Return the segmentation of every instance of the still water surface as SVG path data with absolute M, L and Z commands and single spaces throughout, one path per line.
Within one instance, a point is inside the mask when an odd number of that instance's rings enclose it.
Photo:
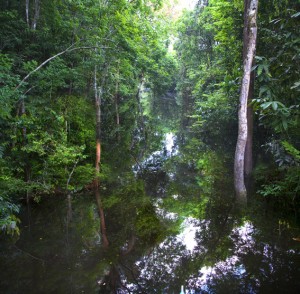
M 0 264 L 0 293 L 15 293 L 179 293 L 183 284 L 186 293 L 299 293 L 300 285 L 300 243 L 298 239 L 300 232 L 292 220 L 281 218 L 253 200 L 246 209 L 236 209 L 233 205 L 232 191 L 224 186 L 207 189 L 208 185 L 199 181 L 199 173 L 190 163 L 180 159 L 180 155 L 172 143 L 172 136 L 168 135 L 164 150 L 152 154 L 132 170 L 118 176 L 118 183 L 106 183 L 101 192 L 106 219 L 107 235 L 110 243 L 107 248 L 103 248 L 97 204 L 92 193 L 67 197 L 57 196 L 23 209 L 21 216 L 21 235 L 12 242 L 1 243 Z

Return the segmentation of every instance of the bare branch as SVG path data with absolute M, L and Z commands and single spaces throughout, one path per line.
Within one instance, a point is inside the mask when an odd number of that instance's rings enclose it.
M 63 51 L 60 52 L 41 63 L 38 67 L 33 70 L 23 78 L 23 80 L 16 86 L 15 90 L 18 90 L 23 83 L 34 73 L 36 72 L 52 60 L 64 54 L 69 53 L 76 50 L 82 50 L 99 48 L 104 49 L 109 49 L 110 47 L 89 46 L 85 46 L 73 48 L 71 48 L 75 45 L 73 43 L 72 45 Z
M 79 157 L 74 164 L 74 165 L 71 172 L 70 172 L 66 185 L 67 192 L 68 190 L 69 184 L 73 174 L 79 161 Z

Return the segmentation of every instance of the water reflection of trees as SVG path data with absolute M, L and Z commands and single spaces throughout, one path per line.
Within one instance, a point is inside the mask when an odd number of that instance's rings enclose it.
M 192 251 L 187 250 L 186 245 L 176 236 L 169 237 L 164 241 L 148 250 L 147 254 L 141 255 L 142 250 L 137 247 L 127 256 L 121 256 L 115 265 L 111 267 L 109 275 L 111 280 L 117 275 L 119 283 L 116 292 L 110 293 L 177 293 L 181 285 L 185 285 L 187 289 L 196 293 L 296 293 L 296 289 L 299 289 L 299 262 L 297 258 L 299 251 L 275 246 L 268 243 L 259 241 L 260 236 L 263 232 L 254 227 L 252 223 L 248 221 L 241 225 L 233 226 L 229 234 L 224 233 L 221 237 L 212 236 L 206 232 L 210 230 L 211 221 L 203 221 L 198 223 L 198 230 L 195 237 L 196 245 Z M 203 234 L 211 237 L 203 237 Z
M 108 248 L 103 248 L 95 200 L 86 196 L 70 198 L 66 201 L 49 203 L 43 209 L 34 210 L 31 230 L 24 230 L 20 242 L 16 245 L 45 261 L 44 264 L 18 252 L 13 259 L 14 267 L 31 268 L 25 273 L 15 273 L 19 284 L 12 291 L 24 290 L 35 287 L 32 293 L 41 293 L 46 289 L 78 293 L 84 291 L 88 293 L 99 291 L 99 293 L 179 293 L 181 284 L 192 293 L 294 293 L 300 286 L 300 276 L 299 247 L 293 239 L 299 232 L 282 220 L 279 224 L 276 216 L 264 214 L 262 209 L 253 202 L 247 209 L 241 211 L 233 207 L 231 190 L 227 188 L 228 175 L 216 162 L 219 157 L 211 154 L 205 154 L 200 170 L 189 155 L 186 164 L 182 158 L 176 157 L 160 166 L 168 177 L 167 181 L 161 181 L 165 191 L 163 195 L 157 193 L 155 198 L 149 196 L 142 176 L 136 178 L 133 173 L 124 174 L 116 182 L 107 184 L 107 190 L 103 189 L 103 206 L 107 224 L 107 236 L 110 242 Z M 4 271 L 9 264 L 5 261 L 0 267 L 4 281 L 13 271 Z M 146 180 L 150 186 L 152 179 L 145 173 Z M 46 214 L 51 220 L 44 218 Z M 189 175 L 188 182 L 185 175 Z
M 295 293 L 300 286 L 299 256 L 300 252 L 292 241 L 291 229 L 286 228 L 285 234 L 277 232 L 278 219 L 272 217 L 268 219 L 262 209 L 253 204 L 243 211 L 235 208 L 232 204 L 232 194 L 226 191 L 226 185 L 219 182 L 207 197 L 199 192 L 195 186 L 199 206 L 193 210 L 194 218 L 190 218 L 188 225 L 194 228 L 192 247 L 182 233 L 178 234 L 174 228 L 170 229 L 176 223 L 177 228 L 191 211 L 188 202 L 195 206 L 195 197 L 191 195 L 182 196 L 179 177 L 176 180 L 176 185 L 172 185 L 172 177 L 168 184 L 171 192 L 166 198 L 145 205 L 143 210 L 139 208 L 128 213 L 131 217 L 131 228 L 134 232 L 136 240 L 133 246 L 128 246 L 130 238 L 128 233 L 121 243 L 126 244 L 125 248 L 131 247 L 131 250 L 115 259 L 106 276 L 107 289 L 105 293 L 179 293 L 180 286 L 184 285 L 192 293 Z M 139 221 L 145 225 L 140 231 L 135 229 Z M 138 222 L 137 211 L 141 212 Z M 114 277 L 118 284 L 113 284 Z M 173 213 L 165 209 L 170 208 Z

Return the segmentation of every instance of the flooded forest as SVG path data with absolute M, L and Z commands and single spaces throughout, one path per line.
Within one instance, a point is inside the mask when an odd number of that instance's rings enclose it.
M 300 79 L 300 0 L 83 0 L 0 0 L 0 294 L 80 293 L 211 294 L 299 293 L 300 285 Z

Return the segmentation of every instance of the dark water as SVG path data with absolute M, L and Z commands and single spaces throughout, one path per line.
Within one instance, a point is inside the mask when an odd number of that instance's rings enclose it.
M 226 175 L 215 178 L 210 174 L 218 172 L 218 167 L 208 165 L 204 159 L 200 163 L 202 172 L 186 154 L 180 154 L 168 145 L 163 151 L 154 153 L 141 163 L 119 176 L 117 182 L 108 182 L 103 184 L 101 195 L 104 207 L 109 244 L 108 248 L 103 248 L 98 210 L 94 196 L 90 193 L 68 197 L 54 196 L 24 209 L 20 217 L 22 221 L 21 235 L 10 242 L 0 242 L 0 293 L 179 293 L 182 285 L 187 293 L 299 293 L 300 281 L 300 232 L 293 218 L 289 219 L 277 215 L 259 202 L 251 200 L 247 208 L 242 209 L 234 207 L 232 193 L 230 186 L 230 177 Z M 205 158 L 212 163 L 216 157 L 211 154 Z

